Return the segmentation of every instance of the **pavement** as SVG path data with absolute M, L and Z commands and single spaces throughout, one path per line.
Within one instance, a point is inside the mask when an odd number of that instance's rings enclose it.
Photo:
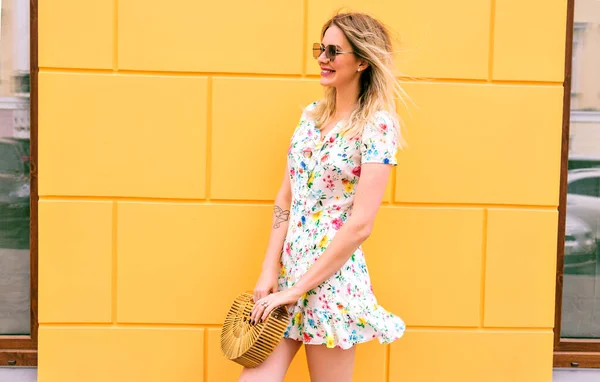
M 596 370 L 584 369 L 576 370 L 568 369 L 554 369 L 553 382 L 596 382 L 600 381 L 600 369 Z M 37 382 L 37 368 L 4 368 L 0 367 L 0 382 Z M 549 382 L 547 381 L 527 381 L 530 382 Z

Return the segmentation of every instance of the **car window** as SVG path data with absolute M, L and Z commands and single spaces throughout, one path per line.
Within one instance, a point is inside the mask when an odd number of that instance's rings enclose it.
M 600 177 L 590 177 L 588 178 L 580 179 L 569 184 L 568 187 L 568 193 L 572 194 L 589 196 L 596 197 L 600 197 Z

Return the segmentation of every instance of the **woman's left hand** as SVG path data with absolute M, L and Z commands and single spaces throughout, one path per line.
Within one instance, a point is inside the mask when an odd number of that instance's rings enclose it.
M 294 304 L 302 296 L 293 287 L 279 292 L 273 293 L 255 302 L 254 308 L 251 313 L 251 321 L 254 325 L 260 322 L 264 322 L 270 313 L 279 306 Z

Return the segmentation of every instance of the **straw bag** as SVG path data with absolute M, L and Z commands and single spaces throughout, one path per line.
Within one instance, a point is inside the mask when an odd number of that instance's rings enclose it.
M 254 306 L 253 295 L 249 293 L 243 293 L 236 297 L 226 317 L 221 333 L 221 349 L 225 357 L 248 368 L 253 368 L 261 364 L 272 352 L 282 339 L 285 330 L 289 324 L 288 313 L 285 306 L 279 306 L 272 311 L 264 322 L 254 325 L 250 324 L 250 315 Z

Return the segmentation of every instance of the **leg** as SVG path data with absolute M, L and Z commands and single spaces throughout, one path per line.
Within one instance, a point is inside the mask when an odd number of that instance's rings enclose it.
M 306 345 L 306 352 L 311 382 L 329 382 L 333 381 L 340 382 L 351 382 L 353 373 L 356 345 L 346 351 L 339 348 L 330 349 L 323 345 Z
M 244 368 L 239 378 L 238 382 L 282 382 L 287 371 L 295 355 L 301 346 L 302 342 L 290 339 L 284 338 L 264 362 L 255 368 Z

